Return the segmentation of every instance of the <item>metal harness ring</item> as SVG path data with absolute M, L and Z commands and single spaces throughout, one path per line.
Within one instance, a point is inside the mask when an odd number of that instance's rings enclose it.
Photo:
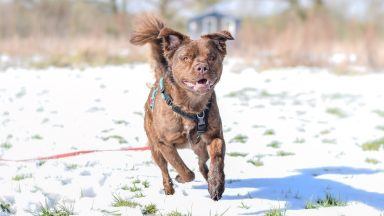
M 201 117 L 199 114 L 197 114 L 195 115 L 199 118 L 204 118 L 205 116 L 205 110 L 203 110 L 202 115 Z

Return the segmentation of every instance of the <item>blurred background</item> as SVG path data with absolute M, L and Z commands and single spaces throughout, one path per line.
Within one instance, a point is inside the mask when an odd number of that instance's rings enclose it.
M 328 215 L 384 215 L 384 0 L 97 0 L 0 0 L 0 215 L 156 215 L 254 215 Z M 150 151 L 124 151 L 130 147 L 144 147 L 148 142 L 143 128 L 144 104 L 154 80 L 148 60 L 149 49 L 132 46 L 129 42 L 133 19 L 143 12 L 156 14 L 164 19 L 170 27 L 196 38 L 203 34 L 225 29 L 234 34 L 235 40 L 227 43 L 229 47 L 220 82 L 215 88 L 223 124 L 223 131 L 226 142 L 225 171 L 227 188 L 221 202 L 215 203 L 209 198 L 205 181 L 199 170 L 195 155 L 189 150 L 179 151 L 184 161 L 196 173 L 196 180 L 187 184 L 175 183 L 175 196 L 164 196 L 160 169 L 152 162 Z M 175 169 L 170 169 L 170 176 L 177 176 Z M 78 155 L 83 150 L 94 153 Z M 47 156 L 60 159 L 47 160 Z
M 131 46 L 128 41 L 133 17 L 143 12 L 155 13 L 162 17 L 169 26 L 193 36 L 222 29 L 229 29 L 237 38 L 231 45 L 230 56 L 241 58 L 245 62 L 261 69 L 265 68 L 303 65 L 308 66 L 330 67 L 341 73 L 347 72 L 378 71 L 384 67 L 384 0 L 244 0 L 240 1 L 230 0 L 95 0 L 0 0 L 0 64 L 2 68 L 12 66 L 22 66 L 44 68 L 49 66 L 68 67 L 96 66 L 108 64 L 123 64 L 146 60 L 146 51 Z

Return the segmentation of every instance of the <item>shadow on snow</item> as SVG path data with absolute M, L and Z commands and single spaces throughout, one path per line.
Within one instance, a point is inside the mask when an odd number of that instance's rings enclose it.
M 272 199 L 282 201 L 287 201 L 287 209 L 304 209 L 306 201 L 315 201 L 319 198 L 324 197 L 327 192 L 331 193 L 335 197 L 347 202 L 352 201 L 356 201 L 373 207 L 377 209 L 383 208 L 384 204 L 384 194 L 375 192 L 370 192 L 360 189 L 335 181 L 320 178 L 322 175 L 329 174 L 343 175 L 347 177 L 364 174 L 365 175 L 373 174 L 384 171 L 380 170 L 375 170 L 344 167 L 318 167 L 320 168 L 304 169 L 297 170 L 300 174 L 279 178 L 259 178 L 237 179 L 230 179 L 226 181 L 226 188 L 255 188 L 247 194 L 243 195 L 223 195 L 223 200 L 235 200 L 255 198 Z M 193 187 L 196 189 L 207 189 L 207 184 Z

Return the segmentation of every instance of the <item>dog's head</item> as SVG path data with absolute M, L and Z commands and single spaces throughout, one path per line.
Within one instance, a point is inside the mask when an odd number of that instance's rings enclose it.
M 222 31 L 210 34 L 204 35 L 200 38 L 196 40 L 192 40 L 187 36 L 168 28 L 163 28 L 160 32 L 159 36 L 162 40 L 164 54 L 172 71 L 173 77 L 177 85 L 186 90 L 199 95 L 203 95 L 213 90 L 214 87 L 221 77 L 223 60 L 226 54 L 226 40 L 233 40 L 232 35 L 227 31 Z

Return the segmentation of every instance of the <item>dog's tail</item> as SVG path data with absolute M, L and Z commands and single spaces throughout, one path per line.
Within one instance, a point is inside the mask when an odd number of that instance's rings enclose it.
M 166 60 L 163 53 L 162 44 L 161 46 L 162 40 L 158 37 L 160 32 L 165 26 L 164 22 L 163 22 L 158 18 L 152 15 L 146 14 L 136 18 L 134 25 L 134 29 L 130 39 L 130 41 L 132 44 L 141 46 L 146 44 L 150 44 L 151 48 L 151 55 L 155 65 L 155 76 L 157 81 L 161 77 L 165 70 L 167 66 Z

